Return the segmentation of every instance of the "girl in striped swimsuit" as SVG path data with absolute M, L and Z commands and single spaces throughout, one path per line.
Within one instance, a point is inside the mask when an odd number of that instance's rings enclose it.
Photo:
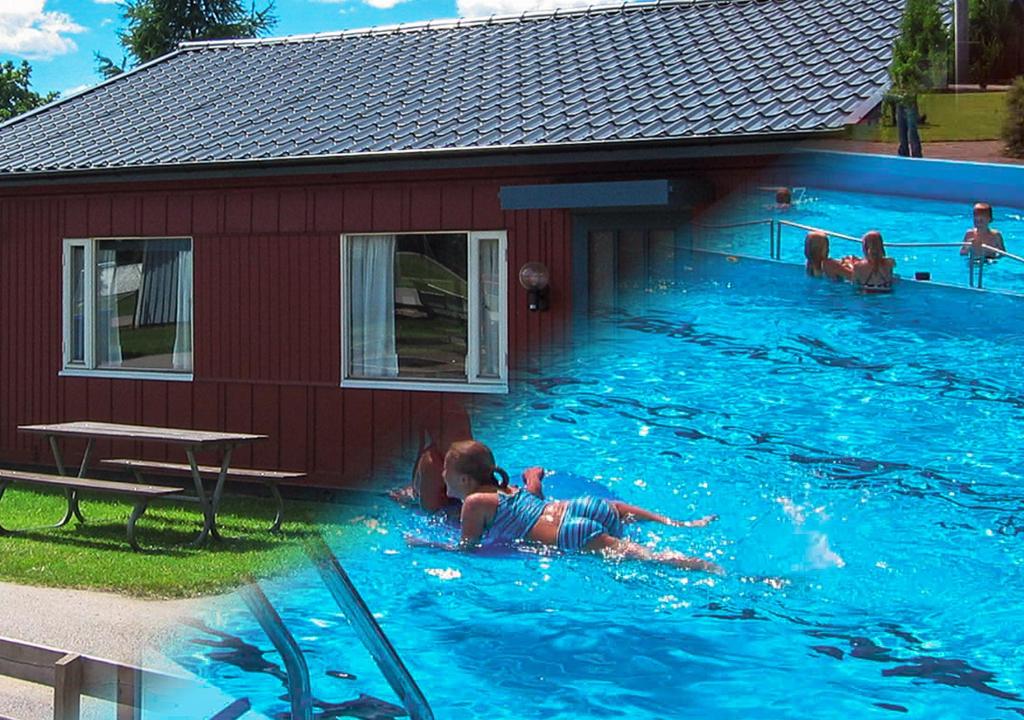
M 609 557 L 655 561 L 686 569 L 722 574 L 722 569 L 712 562 L 670 550 L 657 552 L 622 537 L 624 524 L 644 520 L 680 527 L 703 527 L 715 519 L 713 515 L 691 521 L 678 521 L 622 502 L 590 497 L 581 497 L 566 501 L 544 501 L 540 481 L 543 471 L 539 468 L 532 468 L 524 473 L 526 488 L 510 487 L 507 472 L 496 466 L 491 450 L 477 441 L 454 442 L 445 457 L 443 475 L 448 495 L 462 500 L 461 523 L 461 542 L 455 546 L 409 539 L 410 544 L 428 545 L 452 550 L 472 548 L 485 537 L 490 542 L 532 541 L 565 550 L 599 552 Z

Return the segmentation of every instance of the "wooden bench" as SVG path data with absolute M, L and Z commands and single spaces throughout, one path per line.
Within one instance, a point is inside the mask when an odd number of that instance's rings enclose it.
M 184 488 L 139 484 L 128 484 L 121 482 L 83 478 L 15 470 L 0 469 L 0 500 L 8 487 L 14 483 L 61 488 L 66 492 L 68 506 L 64 517 L 58 524 L 49 527 L 55 528 L 65 526 L 77 512 L 78 498 L 78 490 L 134 498 L 134 508 L 127 523 L 127 540 L 134 551 L 142 551 L 135 538 L 135 525 L 152 500 L 182 493 Z M 0 536 L 33 530 L 11 530 L 0 525 Z
M 268 489 L 276 503 L 276 515 L 270 530 L 273 534 L 280 530 L 283 519 L 284 504 L 278 486 L 280 482 L 305 477 L 305 473 L 289 471 L 273 471 L 230 467 L 227 472 L 227 478 L 234 481 L 262 484 Z M 118 467 L 130 469 L 139 483 L 145 483 L 141 472 L 146 471 L 160 474 L 179 475 L 192 475 L 191 465 L 184 463 L 174 463 L 121 458 L 101 460 L 101 464 L 113 467 Z M 221 469 L 217 466 L 197 465 L 200 475 L 206 478 L 218 478 Z

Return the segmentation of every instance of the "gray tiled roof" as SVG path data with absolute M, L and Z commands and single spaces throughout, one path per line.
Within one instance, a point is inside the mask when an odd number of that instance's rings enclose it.
M 115 169 L 416 151 L 455 150 L 732 136 L 761 136 L 836 129 L 863 113 L 885 87 L 892 42 L 897 32 L 903 0 L 690 0 L 437 25 L 420 25 L 304 37 L 184 45 L 179 51 L 120 78 L 0 126 L 0 171 L 19 173 Z

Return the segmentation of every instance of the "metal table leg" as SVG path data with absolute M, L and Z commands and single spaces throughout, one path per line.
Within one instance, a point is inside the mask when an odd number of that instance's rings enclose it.
M 128 542 L 134 552 L 142 552 L 141 548 L 138 544 L 135 538 L 135 526 L 137 522 L 145 512 L 151 499 L 147 498 L 142 498 L 136 501 L 135 505 L 127 524 L 127 536 Z
M 0 536 L 32 531 L 38 529 L 49 529 L 62 527 L 68 524 L 73 516 L 72 494 L 72 490 L 66 490 L 65 493 L 67 501 L 67 509 L 63 518 L 57 523 L 52 525 L 16 530 L 5 528 L 0 524 Z M 1 500 L 6 490 L 13 482 L 9 480 L 0 481 L 0 498 Z
M 218 477 L 213 491 L 212 500 L 212 510 L 213 520 L 211 533 L 215 539 L 220 540 L 221 538 L 216 526 L 216 517 L 219 510 L 223 494 L 224 487 L 234 445 L 229 445 L 225 448 L 220 467 Z
M 186 454 L 190 465 L 197 497 L 203 514 L 203 527 L 197 538 L 193 541 L 192 546 L 199 546 L 203 544 L 215 529 L 214 516 L 213 510 L 206 495 L 201 476 L 195 456 L 195 448 L 187 447 Z
M 58 527 L 68 522 L 73 515 L 82 523 L 86 522 L 84 517 L 80 510 L 77 490 L 71 488 L 68 492 L 68 514 L 66 518 Z M 53 435 L 47 435 L 48 440 L 60 476 L 68 476 L 57 438 Z M 91 455 L 94 443 L 94 439 L 88 438 L 82 461 L 77 477 L 84 477 Z

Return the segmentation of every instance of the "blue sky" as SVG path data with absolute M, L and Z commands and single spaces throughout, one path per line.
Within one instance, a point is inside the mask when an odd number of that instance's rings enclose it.
M 120 62 L 123 53 L 117 39 L 117 31 L 123 25 L 116 0 L 0 0 L 0 61 L 28 59 L 33 66 L 32 85 L 38 93 L 54 90 L 65 93 L 99 82 L 101 78 L 95 72 L 94 53 L 98 51 Z M 277 22 L 272 35 L 301 34 L 443 18 L 484 16 L 563 7 L 577 7 L 598 3 L 593 0 L 275 0 Z

